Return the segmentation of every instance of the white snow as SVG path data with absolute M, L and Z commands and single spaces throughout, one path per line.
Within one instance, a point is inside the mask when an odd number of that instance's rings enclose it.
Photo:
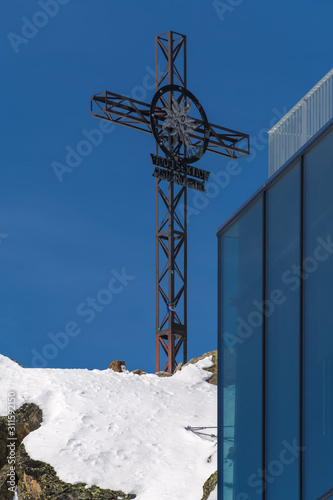
M 196 364 L 187 366 L 173 376 L 163 378 L 150 374 L 140 376 L 129 373 L 116 373 L 111 370 L 55 369 L 25 369 L 0 354 L 0 415 L 7 415 L 7 393 L 14 390 L 17 394 L 16 406 L 32 402 L 42 408 L 44 420 L 40 428 L 26 437 L 24 443 L 29 454 L 34 459 L 43 461 L 52 465 L 61 479 L 69 483 L 84 482 L 89 486 L 94 485 L 137 495 L 136 500 L 167 500 L 179 498 L 186 500 L 201 500 L 204 483 L 217 468 L 216 441 L 211 438 L 200 437 L 185 429 L 186 426 L 215 426 L 217 421 L 217 387 L 204 381 L 211 375 L 203 369 L 212 365 L 210 356 Z M 217 492 L 210 495 L 210 500 L 217 499 Z
M 208 498 L 208 500 L 218 500 L 217 491 L 217 486 L 211 493 Z

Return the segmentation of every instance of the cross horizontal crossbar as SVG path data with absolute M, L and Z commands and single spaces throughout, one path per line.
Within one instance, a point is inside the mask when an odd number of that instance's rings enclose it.
M 91 116 L 102 119 L 147 133 L 152 134 L 150 123 L 150 104 L 125 96 L 120 95 L 109 91 L 105 91 L 91 96 Z M 249 135 L 223 127 L 209 123 L 209 139 L 207 151 L 219 155 L 235 159 L 249 154 Z M 203 132 L 203 124 L 201 120 L 193 118 L 197 125 L 196 132 Z M 157 108 L 157 111 L 163 113 L 162 109 Z

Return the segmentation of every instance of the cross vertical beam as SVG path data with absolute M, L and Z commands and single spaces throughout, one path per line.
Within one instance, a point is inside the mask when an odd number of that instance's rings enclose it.
M 199 175 L 185 165 L 185 171 L 180 176 L 176 167 L 183 166 L 185 161 L 191 164 L 199 159 L 205 151 L 231 159 L 247 156 L 250 152 L 249 135 L 223 127 L 209 123 L 200 103 L 187 89 L 186 36 L 171 31 L 155 37 L 155 61 L 156 71 L 155 82 L 156 92 L 151 104 L 106 90 L 91 96 L 91 116 L 153 135 L 156 143 L 156 157 L 163 161 L 162 170 L 155 166 L 156 231 L 156 370 L 160 372 L 160 354 L 165 355 L 166 359 L 163 370 L 172 374 L 177 365 L 176 357 L 182 348 L 183 354 L 183 362 L 187 360 L 187 187 L 202 190 L 204 183 L 194 184 L 198 178 L 207 180 L 204 171 Z M 189 115 L 191 125 L 185 136 L 183 126 L 187 105 L 191 108 L 193 102 L 197 117 Z M 174 162 L 171 166 L 158 156 L 159 147 Z M 169 119 L 170 115 L 176 117 L 176 128 Z M 184 104 L 183 117 L 179 116 L 179 111 Z M 172 100 L 178 94 L 176 101 Z
M 165 355 L 166 360 L 162 369 L 172 374 L 177 366 L 176 357 L 182 347 L 183 353 L 182 362 L 187 362 L 187 213 L 186 209 L 187 197 L 187 190 L 185 186 L 180 188 L 172 182 L 165 183 L 156 178 L 155 185 L 156 209 L 156 371 L 160 371 L 160 356 L 161 352 Z M 185 89 L 187 84 L 186 51 L 186 36 L 170 31 L 155 38 L 155 91 L 167 84 L 178 84 Z M 171 108 L 171 92 L 168 103 Z M 155 154 L 159 154 L 157 144 Z

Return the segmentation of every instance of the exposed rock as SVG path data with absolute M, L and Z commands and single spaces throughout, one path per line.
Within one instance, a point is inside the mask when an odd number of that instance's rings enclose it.
M 17 440 L 17 446 L 19 446 L 23 439 L 31 432 L 39 428 L 42 421 L 42 412 L 38 406 L 32 403 L 30 404 L 25 404 L 15 412 L 15 419 L 16 435 L 14 436 Z M 8 426 L 7 417 L 5 416 L 0 417 L 0 469 L 3 467 L 7 460 Z
M 60 500 L 125 500 L 134 499 L 135 495 L 131 494 L 127 495 L 120 491 L 114 491 L 107 489 L 102 489 L 96 486 L 87 489 L 85 483 L 70 484 L 60 480 L 55 471 L 50 465 L 40 461 L 32 460 L 26 452 L 24 445 L 21 445 L 18 452 L 17 459 L 17 473 L 19 478 L 18 491 L 20 500 L 51 500 L 55 499 Z
M 207 500 L 209 497 L 210 493 L 214 490 L 217 485 L 218 472 L 216 470 L 208 479 L 204 484 L 203 489 L 203 496 L 201 500 Z
M 209 383 L 215 385 L 217 385 L 218 381 L 217 374 L 218 376 L 218 358 L 217 351 L 212 351 L 207 353 L 206 353 L 200 357 L 191 359 L 191 360 L 184 365 L 180 366 L 182 364 L 177 365 L 176 371 L 177 371 L 190 364 L 194 364 L 203 359 L 209 356 L 212 356 L 212 360 L 213 364 L 210 368 L 205 368 L 205 370 L 212 373 L 212 376 L 206 381 Z
M 140 369 L 135 369 L 137 370 L 132 371 L 133 374 L 142 375 L 146 374 L 146 372 Z
M 9 491 L 8 488 L 7 480 L 8 478 L 7 474 L 9 474 L 10 468 L 11 467 L 8 464 L 4 465 L 0 471 L 0 496 L 1 500 L 12 500 L 13 498 L 13 492 Z
M 116 360 L 112 361 L 108 368 L 113 370 L 113 371 L 121 373 L 127 370 L 125 364 L 125 362 L 120 360 Z
M 0 469 L 3 467 L 6 462 L 7 452 L 7 447 L 6 449 L 7 444 L 8 430 L 7 421 L 7 417 L 0 417 Z
M 38 406 L 34 404 L 25 404 L 15 412 L 15 419 L 16 435 L 12 437 L 17 439 L 15 448 L 17 452 L 22 441 L 29 433 L 40 427 L 42 420 L 42 412 Z M 7 446 L 8 442 L 8 426 L 7 417 L 0 417 L 0 488 L 1 500 L 11 500 L 13 497 L 13 492 L 8 491 L 7 476 L 10 468 L 7 462 L 8 450 Z
M 175 370 L 175 372 L 180 371 L 178 370 L 182 370 L 181 369 L 184 365 L 183 361 L 182 363 L 181 361 L 177 366 Z
M 22 440 L 31 432 L 39 428 L 43 419 L 41 410 L 36 404 L 30 403 L 32 404 L 25 404 L 15 412 L 15 421 L 16 433 L 14 437 L 17 439 L 16 444 L 16 454 L 19 451 Z M 8 427 L 7 416 L 3 417 L 0 417 L 0 488 L 1 500 L 12 500 L 13 496 L 12 492 L 8 490 L 7 475 L 10 469 L 7 460 L 8 451 L 7 447 L 8 439 Z M 32 498 L 39 498 L 39 496 L 33 496 Z
M 184 366 L 186 366 L 190 364 L 194 364 L 203 359 L 209 356 L 212 356 L 212 360 L 213 364 L 210 368 L 205 368 L 205 370 L 211 372 L 212 376 L 206 381 L 210 383 L 210 384 L 217 385 L 217 372 L 218 370 L 217 351 L 213 351 L 206 353 L 200 357 L 194 358 L 189 361 L 185 364 L 182 362 L 178 364 L 176 368 L 174 373 L 181 370 Z M 157 372 L 156 375 L 161 377 L 172 376 L 172 375 L 166 372 L 160 371 L 162 372 Z
M 156 371 L 156 375 L 160 377 L 169 377 L 173 375 L 167 372 L 161 371 L 157 372 Z
M 16 412 L 16 436 L 20 444 L 26 436 L 31 432 L 39 428 L 42 422 L 43 418 L 41 409 L 36 405 L 32 403 L 28 404 L 25 404 L 19 408 Z

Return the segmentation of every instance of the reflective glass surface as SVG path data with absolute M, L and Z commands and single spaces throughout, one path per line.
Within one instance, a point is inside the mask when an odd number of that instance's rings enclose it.
M 219 485 L 223 492 L 223 500 L 231 500 L 248 497 L 254 500 L 261 498 L 262 431 L 262 334 L 263 316 L 261 312 L 263 275 L 263 227 L 262 198 L 260 198 L 225 232 L 220 241 L 220 256 L 222 267 L 220 294 L 222 301 L 222 309 L 220 330 L 223 334 L 223 451 L 223 485 Z
M 332 487 L 333 481 L 333 132 L 329 132 L 305 157 L 305 246 L 303 268 L 304 266 L 304 447 L 304 500 L 314 500 Z
M 267 242 L 266 265 L 266 300 L 265 304 L 266 326 L 266 483 L 266 500 L 280 500 L 286 498 L 286 490 L 290 499 L 297 499 L 299 495 L 299 457 L 294 456 L 290 449 L 300 441 L 299 411 L 300 357 L 300 279 L 298 270 L 300 262 L 300 164 L 298 163 L 267 191 L 267 203 L 266 236 Z
M 333 487 L 333 130 L 325 135 L 289 169 L 276 178 L 275 182 L 262 190 L 262 194 L 219 234 L 219 350 L 220 356 L 219 391 L 219 494 L 223 500 L 316 500 Z

